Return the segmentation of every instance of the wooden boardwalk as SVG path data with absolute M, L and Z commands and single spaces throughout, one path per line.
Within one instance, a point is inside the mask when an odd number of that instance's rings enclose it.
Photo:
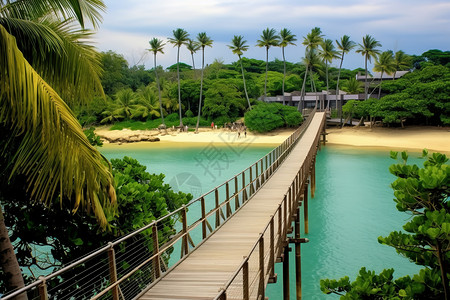
M 173 299 L 214 299 L 233 275 L 241 266 L 244 257 L 248 255 L 275 214 L 280 211 L 281 204 L 307 157 L 311 149 L 317 147 L 317 137 L 324 123 L 324 113 L 317 112 L 306 131 L 287 158 L 264 184 L 246 203 L 243 207 L 205 241 L 193 251 L 171 271 L 166 274 L 138 299 L 150 300 Z M 243 299 L 242 291 L 234 293 L 227 293 L 227 299 Z M 280 232 L 279 224 L 285 224 L 281 221 L 274 223 L 273 232 Z M 250 262 L 250 273 L 258 271 L 254 267 L 257 263 L 257 260 Z M 281 236 L 277 235 L 272 243 L 279 244 Z M 242 290 L 237 283 L 236 291 Z

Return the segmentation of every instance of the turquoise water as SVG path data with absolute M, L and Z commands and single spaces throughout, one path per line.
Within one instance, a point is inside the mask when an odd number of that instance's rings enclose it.
M 323 278 L 337 279 L 346 275 L 353 279 L 363 265 L 378 272 L 386 268 L 394 267 L 396 277 L 415 273 L 419 268 L 395 253 L 393 248 L 378 244 L 377 240 L 378 236 L 387 236 L 391 230 L 399 230 L 408 219 L 407 215 L 396 210 L 390 185 L 394 178 L 388 171 L 389 165 L 395 162 L 389 158 L 389 151 L 375 151 L 325 146 L 318 154 L 316 167 L 317 185 L 315 198 L 309 200 L 309 215 L 310 233 L 306 236 L 311 242 L 302 245 L 302 289 L 303 299 L 333 299 L 337 297 L 322 295 L 319 286 L 319 280 Z M 215 187 L 250 165 L 270 151 L 274 146 L 243 145 L 239 147 L 218 146 L 213 144 L 206 144 L 187 148 L 160 145 L 150 146 L 109 146 L 99 150 L 109 159 L 130 156 L 135 158 L 145 165 L 150 173 L 166 173 L 166 182 L 172 184 L 177 189 L 199 195 Z M 282 265 L 277 263 L 278 283 L 268 285 L 266 296 L 270 299 L 282 299 Z M 291 299 L 295 299 L 294 251 L 290 253 Z

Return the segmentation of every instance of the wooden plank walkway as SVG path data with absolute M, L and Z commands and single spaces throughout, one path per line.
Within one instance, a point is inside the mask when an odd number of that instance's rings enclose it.
M 297 173 L 303 164 L 311 147 L 316 147 L 314 141 L 324 118 L 324 113 L 318 112 L 300 140 L 286 159 L 272 176 L 256 194 L 233 216 L 217 231 L 213 234 L 201 245 L 196 249 L 183 261 L 157 283 L 139 299 L 148 300 L 175 299 L 214 299 L 220 290 L 235 272 L 243 261 L 243 257 L 247 255 L 278 208 Z

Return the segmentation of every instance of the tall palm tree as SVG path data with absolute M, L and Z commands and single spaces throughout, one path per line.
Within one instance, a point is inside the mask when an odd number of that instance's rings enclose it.
M 316 27 L 311 30 L 312 31 L 305 36 L 307 37 L 303 37 L 302 45 L 306 46 L 305 53 L 305 63 L 307 61 L 305 74 L 301 92 L 301 100 L 299 103 L 299 110 L 300 108 L 300 104 L 304 100 L 306 79 L 308 74 L 309 68 L 315 65 L 316 57 L 316 52 L 319 45 L 322 41 L 323 37 L 321 29 Z M 310 80 L 313 85 L 313 79 L 312 74 L 310 74 Z M 311 68 L 311 73 L 314 71 Z
M 286 67 L 285 52 L 285 48 L 289 45 L 297 45 L 293 42 L 297 41 L 296 36 L 296 35 L 291 33 L 291 31 L 286 28 L 284 28 L 280 30 L 280 41 L 279 46 L 280 46 L 282 50 L 283 64 L 283 76 L 282 87 L 283 103 L 284 106 L 285 102 L 285 98 L 284 94 L 285 90 Z
M 327 97 L 328 97 L 329 91 L 329 79 L 328 64 L 332 62 L 332 60 L 340 57 L 338 56 L 339 52 L 335 49 L 332 39 L 325 39 L 320 45 L 321 49 L 319 50 L 319 54 L 322 60 L 325 62 L 326 66 L 326 77 L 327 93 Z M 328 99 L 327 108 L 328 110 L 330 102 L 329 98 Z
M 309 69 L 313 70 L 315 68 L 319 68 L 321 64 L 321 62 L 317 52 L 312 50 L 313 49 L 310 49 L 306 51 L 305 56 L 302 60 L 302 64 L 306 67 L 305 73 L 303 81 L 301 94 L 302 96 L 301 100 L 304 100 L 304 93 L 306 86 L 306 82 L 307 78 L 308 70 Z M 312 71 L 310 73 L 311 86 L 313 86 L 313 82 Z M 300 110 L 302 101 L 299 101 L 298 106 L 298 110 Z M 316 97 L 316 108 L 318 100 Z
M 367 85 L 368 70 L 367 61 L 371 62 L 371 58 L 375 58 L 380 54 L 380 50 L 376 48 L 382 46 L 379 41 L 378 41 L 371 36 L 370 35 L 366 35 L 363 39 L 363 40 L 362 44 L 359 44 L 359 48 L 355 51 L 358 53 L 362 53 L 360 54 L 363 55 L 365 59 L 365 98 L 363 99 L 367 100 L 368 94 L 368 83 Z
M 395 76 L 397 71 L 402 71 L 410 69 L 412 65 L 412 60 L 411 56 L 408 55 L 403 52 L 404 51 L 398 50 L 400 51 L 395 52 L 394 58 L 395 70 L 393 76 L 393 80 L 395 80 Z
M 244 89 L 246 98 L 249 106 L 249 110 L 251 110 L 251 107 L 247 91 L 246 86 L 244 71 L 244 70 L 241 57 L 243 53 L 244 52 L 248 50 L 248 45 L 246 44 L 247 42 L 241 35 L 237 36 L 235 34 L 231 42 L 231 43 L 232 44 L 227 46 L 232 50 L 233 54 L 239 55 L 238 56 L 241 68 L 243 80 Z
M 160 109 L 160 113 L 163 127 L 165 128 L 164 118 L 161 95 L 161 90 L 158 72 L 157 71 L 157 65 L 156 61 L 157 53 L 159 52 L 164 55 L 163 49 L 165 45 L 165 43 L 161 40 L 157 38 L 154 38 L 149 41 L 150 47 L 149 51 L 153 52 L 154 56 L 154 68 L 157 86 L 158 88 L 159 103 Z
M 107 224 L 107 215 L 113 212 L 116 200 L 110 164 L 88 141 L 75 117 L 63 98 L 70 104 L 79 99 L 83 100 L 91 99 L 94 90 L 103 93 L 99 75 L 101 71 L 99 54 L 90 46 L 85 43 L 92 33 L 84 28 L 86 22 L 90 22 L 96 28 L 101 18 L 100 13 L 106 7 L 101 0 L 69 1 L 0 1 L 0 108 L 0 130 L 5 133 L 0 136 L 0 163 L 9 167 L 3 171 L 3 181 L 8 181 L 17 174 L 25 177 L 31 201 L 40 201 L 48 205 L 55 204 L 53 200 L 57 194 L 60 204 L 71 205 L 74 212 L 81 208 L 87 211 L 92 211 L 104 229 Z M 25 284 L 4 222 L 3 213 L 0 206 L 0 256 L 1 266 L 8 279 L 6 283 L 7 289 L 19 288 Z M 25 294 L 15 299 L 27 299 Z
M 181 129 L 183 126 L 182 120 L 182 116 L 181 95 L 180 79 L 179 64 L 179 57 L 180 49 L 182 45 L 186 45 L 189 39 L 189 34 L 184 29 L 178 28 L 175 30 L 173 30 L 173 37 L 169 37 L 168 39 L 171 44 L 175 47 L 177 47 L 177 71 L 178 89 L 179 115 L 180 121 L 180 125 Z
M 383 76 L 385 73 L 390 75 L 394 73 L 396 70 L 396 68 L 393 51 L 389 50 L 381 53 L 375 60 L 374 66 L 373 70 L 381 73 L 380 80 L 378 98 L 379 99 L 381 98 L 381 94 L 382 82 Z
M 195 41 L 191 39 L 189 39 L 186 45 L 186 47 L 190 53 L 191 55 L 193 66 L 193 70 L 195 75 L 195 67 L 194 54 L 200 49 L 200 45 Z
M 257 41 L 257 46 L 260 47 L 265 47 L 266 49 L 266 71 L 265 78 L 264 95 L 265 99 L 267 96 L 267 87 L 268 65 L 268 52 L 270 47 L 273 46 L 278 46 L 280 41 L 280 37 L 276 34 L 276 30 L 272 28 L 273 29 L 266 28 L 260 37 L 261 39 Z
M 338 107 L 338 102 L 339 88 L 340 90 L 339 84 L 341 71 L 345 54 L 350 52 L 355 46 L 356 48 L 356 43 L 350 40 L 350 36 L 344 35 L 345 36 L 341 37 L 340 41 L 336 40 L 337 47 L 340 51 L 341 57 L 336 87 L 336 108 L 337 110 L 338 109 L 340 120 L 341 118 L 341 124 L 342 122 L 342 103 L 340 103 L 339 108 L 339 110 Z
M 202 51 L 202 59 L 201 80 L 200 93 L 198 111 L 198 115 L 195 132 L 198 133 L 199 122 L 200 122 L 202 99 L 203 84 L 204 64 L 204 55 L 205 47 L 207 46 L 212 47 L 213 41 L 210 37 L 207 36 L 206 32 L 202 32 L 197 35 L 197 44 L 201 47 Z

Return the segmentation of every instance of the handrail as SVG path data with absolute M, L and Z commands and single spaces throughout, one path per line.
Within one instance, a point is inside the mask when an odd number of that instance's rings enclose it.
M 42 276 L 34 282 L 24 287 L 3 296 L 2 299 L 6 300 L 39 287 L 39 293 L 42 299 L 47 299 L 51 291 L 47 292 L 48 283 L 54 280 L 60 281 L 61 275 L 81 266 L 87 266 L 88 262 L 94 259 L 103 261 L 104 266 L 95 268 L 104 275 L 96 277 L 102 290 L 91 292 L 96 293 L 89 296 L 95 299 L 108 292 L 112 293 L 113 299 L 118 299 L 118 295 L 126 291 L 127 287 L 123 286 L 124 281 L 147 264 L 152 264 L 146 267 L 151 278 L 146 286 L 151 286 L 163 277 L 186 257 L 190 252 L 207 239 L 244 205 L 249 198 L 261 188 L 270 176 L 274 173 L 290 152 L 308 127 L 315 113 L 315 109 L 301 126 L 296 130 L 283 142 L 262 158 L 233 177 L 183 206 L 143 227 L 115 240 L 65 267 L 47 276 Z M 147 247 L 143 251 L 150 254 L 132 266 L 131 271 L 124 274 L 117 274 L 117 265 L 129 262 L 118 257 L 125 256 L 123 249 L 132 238 L 141 241 L 145 239 L 153 240 L 152 249 L 148 248 L 148 241 L 142 242 Z M 181 215 L 182 228 L 173 236 L 159 236 L 164 233 L 158 228 L 171 218 Z M 171 252 L 173 248 L 181 239 L 181 258 L 172 266 L 160 267 L 160 263 L 167 263 L 164 259 L 168 257 L 167 252 Z M 195 210 L 201 217 L 188 224 L 187 209 Z M 194 240 L 191 236 L 200 225 L 203 233 L 199 243 L 195 244 Z M 206 201 L 208 197 L 213 197 L 216 203 L 215 207 L 206 212 L 206 204 L 212 205 L 214 200 Z M 58 286 L 65 284 L 69 286 L 74 283 L 64 282 L 52 285 L 52 291 L 58 292 Z M 226 199 L 219 201 L 220 190 L 226 187 Z M 209 223 L 208 219 L 216 215 L 214 227 Z M 234 193 L 229 194 L 229 186 L 234 181 Z M 250 180 L 246 181 L 246 173 L 250 173 Z M 235 203 L 234 210 L 231 204 L 232 199 Z M 132 291 L 134 296 L 141 292 Z M 90 285 L 92 280 L 87 279 Z M 224 215 L 223 208 L 227 211 Z M 138 264 L 141 268 L 135 268 Z M 241 186 L 238 181 L 242 181 Z M 152 232 L 147 232 L 152 228 Z M 144 237 L 139 237 L 141 233 Z M 76 286 L 76 290 L 81 288 Z M 158 249 L 155 253 L 154 249 Z

